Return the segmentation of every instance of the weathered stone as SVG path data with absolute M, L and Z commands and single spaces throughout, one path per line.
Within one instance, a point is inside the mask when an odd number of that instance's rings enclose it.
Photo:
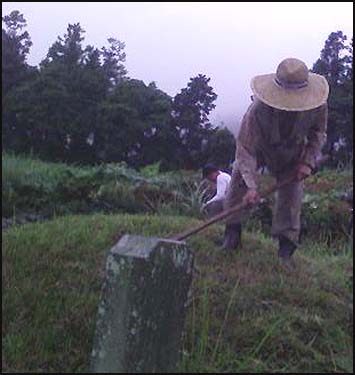
M 187 297 L 192 278 L 193 266 L 193 255 L 188 249 L 185 243 L 163 239 L 129 235 L 125 235 L 111 250 L 107 258 L 106 275 L 98 311 L 97 323 L 92 354 L 91 370 L 95 373 L 140 373 L 157 372 L 164 373 L 174 371 L 179 357 L 179 352 L 186 312 Z

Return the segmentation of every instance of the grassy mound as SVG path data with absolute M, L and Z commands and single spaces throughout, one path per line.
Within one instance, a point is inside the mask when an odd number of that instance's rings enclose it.
M 217 251 L 224 227 L 215 225 L 188 241 L 195 252 L 197 269 L 194 278 L 180 368 L 182 372 L 271 372 L 283 371 L 306 372 L 352 372 L 352 252 L 350 243 L 340 242 L 329 247 L 325 244 L 305 243 L 296 255 L 297 271 L 290 275 L 284 273 L 277 264 L 275 243 L 260 233 L 245 233 L 242 252 L 226 256 Z M 131 233 L 167 237 L 199 222 L 194 219 L 154 215 L 93 215 L 89 216 L 68 216 L 44 223 L 34 223 L 14 227 L 3 233 L 2 272 L 3 298 L 2 303 L 3 357 L 2 364 L 4 372 L 86 372 L 88 367 L 106 256 L 108 251 L 124 233 Z

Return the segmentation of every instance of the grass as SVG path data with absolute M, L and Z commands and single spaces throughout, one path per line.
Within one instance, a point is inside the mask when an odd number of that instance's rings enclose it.
M 227 258 L 216 252 L 198 257 L 201 273 L 194 279 L 194 309 L 190 310 L 188 337 L 185 344 L 185 353 L 181 367 L 182 372 L 229 372 L 233 373 L 252 372 L 352 372 L 352 252 L 349 244 L 339 244 L 337 253 L 325 246 L 317 246 L 323 250 L 322 258 L 318 252 L 313 252 L 311 244 L 305 245 L 296 257 L 298 268 L 294 274 L 286 275 L 278 268 L 275 253 L 275 245 L 267 239 L 253 236 L 247 237 L 244 249 L 240 254 Z M 210 305 L 208 317 L 199 318 L 198 311 L 206 304 Z M 209 347 L 202 356 L 195 348 L 202 344 L 206 348 L 205 342 L 209 341 Z M 211 323 L 207 330 L 205 324 L 206 318 Z M 223 328 L 222 343 L 219 339 Z
M 224 228 L 217 225 L 188 240 L 196 255 L 196 270 L 193 281 L 179 371 L 188 372 L 352 372 L 353 299 L 352 294 L 352 243 L 344 239 L 330 245 L 306 241 L 296 254 L 297 270 L 292 274 L 287 274 L 279 268 L 276 256 L 276 244 L 261 232 L 245 233 L 241 252 L 224 256 L 218 249 Z M 166 237 L 197 224 L 197 220 L 184 217 L 151 215 L 96 215 L 69 216 L 42 223 L 33 223 L 14 227 L 3 233 L 2 272 L 3 295 L 2 306 L 2 334 L 3 354 L 2 363 L 4 372 L 87 372 L 106 257 L 109 250 L 124 233 Z

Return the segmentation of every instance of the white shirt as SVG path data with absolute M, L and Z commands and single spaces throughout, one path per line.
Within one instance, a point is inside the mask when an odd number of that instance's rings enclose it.
M 206 201 L 206 205 L 211 203 L 212 202 L 225 198 L 226 195 L 228 190 L 231 179 L 231 176 L 225 172 L 219 171 L 219 175 L 217 177 L 217 182 L 216 180 L 217 187 L 217 191 L 215 196 L 207 202 Z

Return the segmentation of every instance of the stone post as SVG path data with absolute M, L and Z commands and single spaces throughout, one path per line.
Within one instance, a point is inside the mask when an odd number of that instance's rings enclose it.
M 194 256 L 183 242 L 154 238 L 148 238 L 141 236 L 125 235 L 110 251 L 107 259 L 105 279 L 98 311 L 98 316 L 91 360 L 91 371 L 95 373 L 167 373 L 175 371 L 180 355 L 180 347 L 185 318 L 188 293 L 192 278 Z

